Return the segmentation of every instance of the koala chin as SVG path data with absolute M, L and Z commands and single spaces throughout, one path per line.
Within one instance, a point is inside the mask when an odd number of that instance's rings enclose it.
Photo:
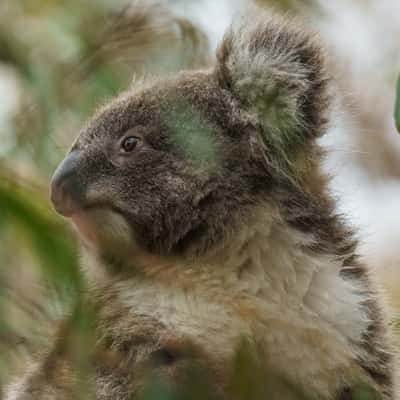
M 237 20 L 226 33 L 218 49 L 215 65 L 209 69 L 182 72 L 176 76 L 145 83 L 127 91 L 99 110 L 83 129 L 53 177 L 50 194 L 56 210 L 72 220 L 83 238 L 84 266 L 91 284 L 88 296 L 99 308 L 99 336 L 107 339 L 107 347 L 118 352 L 115 370 L 105 376 L 100 361 L 93 378 L 97 399 L 118 400 L 134 398 L 139 384 L 135 368 L 161 350 L 161 357 L 151 366 L 154 371 L 164 371 L 170 382 L 179 386 L 177 367 L 188 360 L 198 360 L 210 373 L 210 387 L 223 398 L 229 398 L 229 366 L 243 337 L 256 346 L 261 365 L 283 379 L 286 385 L 278 385 L 268 378 L 263 392 L 266 398 L 285 400 L 295 398 L 289 388 L 298 386 L 309 399 L 355 399 L 359 386 L 368 387 L 382 399 L 395 399 L 394 358 L 388 326 L 367 270 L 357 256 L 357 243 L 351 230 L 337 213 L 321 165 L 323 154 L 316 141 L 326 130 L 330 113 L 331 84 L 324 67 L 324 57 L 316 36 L 296 23 L 257 11 Z M 71 384 L 71 367 L 65 355 L 55 351 L 52 374 L 42 373 L 49 360 L 42 360 L 9 399 L 64 399 Z M 63 384 L 57 385 L 57 378 L 63 375 Z

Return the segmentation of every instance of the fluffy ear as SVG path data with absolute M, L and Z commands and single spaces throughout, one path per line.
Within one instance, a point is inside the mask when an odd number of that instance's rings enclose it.
M 328 99 L 326 87 L 327 80 L 324 73 L 323 58 L 315 37 L 305 29 L 298 26 L 294 23 L 275 16 L 271 17 L 260 11 L 246 16 L 228 30 L 218 50 L 216 72 L 220 85 L 231 92 L 245 110 L 251 114 L 262 127 L 269 140 L 286 149 L 296 143 L 305 143 L 321 134 L 324 130 Z

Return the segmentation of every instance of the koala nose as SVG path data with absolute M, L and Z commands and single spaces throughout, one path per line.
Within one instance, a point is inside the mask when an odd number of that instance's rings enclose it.
M 79 179 L 78 170 L 80 155 L 80 151 L 74 151 L 69 153 L 56 170 L 52 178 L 50 188 L 50 194 L 51 200 L 56 211 L 62 215 L 67 217 L 72 215 L 75 212 L 82 208 L 84 196 L 82 185 Z

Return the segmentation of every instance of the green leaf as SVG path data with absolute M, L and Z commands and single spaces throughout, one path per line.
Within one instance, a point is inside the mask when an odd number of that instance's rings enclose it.
M 218 145 L 213 138 L 213 126 L 204 121 L 198 113 L 187 104 L 181 103 L 173 110 L 168 110 L 168 114 L 165 112 L 165 120 L 168 126 L 171 130 L 171 135 L 174 142 L 188 160 L 190 160 L 198 167 L 202 166 L 213 167 L 217 164 Z
M 81 291 L 83 283 L 82 277 L 79 270 L 77 252 L 74 242 L 64 227 L 53 220 L 47 212 L 43 210 L 40 206 L 43 200 L 39 195 L 32 191 L 23 188 L 9 180 L 0 181 L 0 220 L 16 224 L 25 238 L 29 239 L 33 251 L 37 256 L 42 267 L 45 278 L 61 289 L 67 290 L 72 294 Z
M 395 109 L 395 118 L 396 126 L 399 133 L 400 131 L 400 75 L 397 82 L 396 100 Z

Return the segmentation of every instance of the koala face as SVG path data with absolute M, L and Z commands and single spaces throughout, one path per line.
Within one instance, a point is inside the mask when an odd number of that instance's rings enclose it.
M 254 138 L 254 130 L 249 122 L 242 121 L 237 114 L 236 105 L 228 93 L 218 86 L 216 79 L 208 73 L 181 74 L 177 79 L 157 84 L 140 92 L 126 95 L 101 111 L 80 134 L 71 151 L 53 179 L 53 200 L 56 207 L 62 214 L 72 217 L 79 224 L 79 219 L 88 219 L 90 213 L 98 226 L 93 230 L 103 232 L 119 223 L 112 233 L 117 236 L 118 229 L 125 232 L 136 243 L 147 251 L 165 254 L 193 251 L 200 252 L 222 239 L 226 230 L 230 228 L 238 213 L 243 214 L 248 207 L 254 206 L 268 190 L 271 180 L 252 146 Z M 107 220 L 111 211 L 114 215 L 113 221 Z
M 273 191 L 288 177 L 293 178 L 298 156 L 320 132 L 324 102 L 324 82 L 318 50 L 306 34 L 280 21 L 260 19 L 257 23 L 247 23 L 228 32 L 220 48 L 216 67 L 207 71 L 182 73 L 175 78 L 157 82 L 144 88 L 128 92 L 101 110 L 83 130 L 66 158 L 54 175 L 52 183 L 52 199 L 56 209 L 73 220 L 85 238 L 98 245 L 108 243 L 107 249 L 122 248 L 132 250 L 138 247 L 150 253 L 165 255 L 184 254 L 200 254 L 225 240 L 256 206 L 274 202 Z

